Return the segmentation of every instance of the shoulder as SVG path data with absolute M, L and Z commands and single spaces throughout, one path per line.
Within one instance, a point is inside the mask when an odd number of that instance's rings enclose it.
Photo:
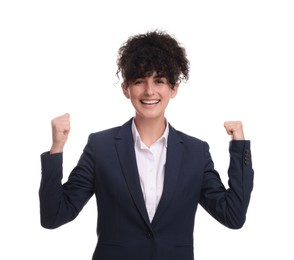
M 200 148 L 201 147 L 203 148 L 208 146 L 207 142 L 194 136 L 187 134 L 174 128 L 170 125 L 170 132 L 169 130 L 170 135 L 169 137 L 173 139 L 179 139 L 179 141 L 183 143 L 185 146 L 190 147 L 196 147 Z
M 119 131 L 119 128 L 120 130 L 121 126 L 115 126 L 117 127 L 113 127 L 108 129 L 101 130 L 90 134 L 90 137 L 95 139 L 98 138 L 103 138 L 112 137 L 116 136 Z
M 124 125 L 114 127 L 107 129 L 102 130 L 97 132 L 91 133 L 89 136 L 89 140 L 93 140 L 108 141 L 112 139 L 116 139 L 126 135 L 128 136 L 131 135 L 131 120 L 130 120 L 123 124 Z
M 177 134 L 185 141 L 193 142 L 195 143 L 199 143 L 199 144 L 204 142 L 204 141 L 200 139 L 193 136 L 187 134 L 181 131 L 177 130 L 176 129 Z
M 90 143 L 94 145 L 103 146 L 107 145 L 108 146 L 114 142 L 119 132 L 120 132 L 121 126 L 116 126 L 118 127 L 115 127 L 99 131 L 91 133 L 88 138 L 88 143 Z
M 189 142 L 201 144 L 201 143 L 205 143 L 206 142 L 196 137 L 185 133 L 176 129 L 170 125 L 169 126 L 170 131 L 169 129 L 169 131 L 171 136 L 176 136 L 184 142 Z
M 193 136 L 185 133 L 181 131 L 177 130 L 172 127 L 170 127 L 168 143 L 168 147 L 172 149 L 178 149 L 183 151 L 185 160 L 190 161 L 195 161 L 196 157 L 198 162 L 202 162 L 206 161 L 207 156 L 209 156 L 209 146 L 207 142 Z

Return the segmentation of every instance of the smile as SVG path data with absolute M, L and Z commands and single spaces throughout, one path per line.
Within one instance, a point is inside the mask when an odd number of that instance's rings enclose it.
M 157 99 L 155 100 L 140 100 L 141 103 L 145 105 L 152 105 L 157 104 L 161 101 Z

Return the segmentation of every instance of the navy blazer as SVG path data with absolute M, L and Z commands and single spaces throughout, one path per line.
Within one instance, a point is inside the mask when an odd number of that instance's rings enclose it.
M 230 155 L 230 163 L 228 171 L 230 188 L 226 189 L 214 167 L 209 151 L 209 147 L 207 143 L 178 131 L 170 126 L 168 141 L 163 194 L 152 222 L 150 223 L 141 189 L 135 154 L 130 120 L 122 126 L 91 134 L 78 163 L 71 173 L 66 183 L 62 184 L 62 153 L 51 155 L 47 152 L 41 155 L 42 175 L 39 193 L 40 203 L 41 225 L 46 228 L 56 228 L 72 220 L 76 217 L 94 193 L 96 197 L 98 212 L 97 230 L 98 240 L 92 260 L 193 260 L 193 234 L 195 213 L 199 203 L 217 220 L 224 225 L 234 229 L 241 228 L 244 224 L 253 184 L 253 173 L 250 149 L 250 141 L 231 141 L 229 149 Z

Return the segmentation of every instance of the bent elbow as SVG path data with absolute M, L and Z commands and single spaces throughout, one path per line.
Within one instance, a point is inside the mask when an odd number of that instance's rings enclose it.
M 227 222 L 226 226 L 231 229 L 236 229 L 234 230 L 241 229 L 244 225 L 246 220 L 246 216 L 244 216 L 234 219 L 230 219 L 230 221 L 227 221 Z
M 54 221 L 44 218 L 41 215 L 40 223 L 43 228 L 48 229 L 52 229 L 50 230 L 58 228 L 61 225 L 56 225 L 55 221 Z

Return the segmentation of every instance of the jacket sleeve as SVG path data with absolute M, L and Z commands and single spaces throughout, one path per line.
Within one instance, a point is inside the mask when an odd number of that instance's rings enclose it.
M 218 173 L 214 168 L 214 165 L 209 152 L 209 146 L 205 144 L 205 156 L 206 160 L 205 167 L 201 197 L 200 203 L 206 211 L 222 224 L 230 228 L 235 229 L 241 228 L 245 222 L 247 210 L 249 203 L 251 194 L 253 187 L 253 182 L 254 172 L 252 166 L 250 146 L 250 141 L 231 141 L 229 146 L 230 160 L 228 171 L 229 180 L 228 183 L 229 188 L 226 189 L 222 182 Z
M 85 147 L 76 167 L 72 171 L 67 181 L 63 185 L 62 182 L 63 174 L 62 165 L 63 157 L 62 153 L 50 155 L 49 152 L 43 153 L 41 156 L 41 169 L 42 171 L 39 192 L 40 207 L 41 225 L 45 228 L 51 229 L 56 228 L 72 220 L 76 217 L 93 194 L 93 190 L 94 182 L 93 178 L 94 174 L 93 149 L 89 138 L 88 142 Z

